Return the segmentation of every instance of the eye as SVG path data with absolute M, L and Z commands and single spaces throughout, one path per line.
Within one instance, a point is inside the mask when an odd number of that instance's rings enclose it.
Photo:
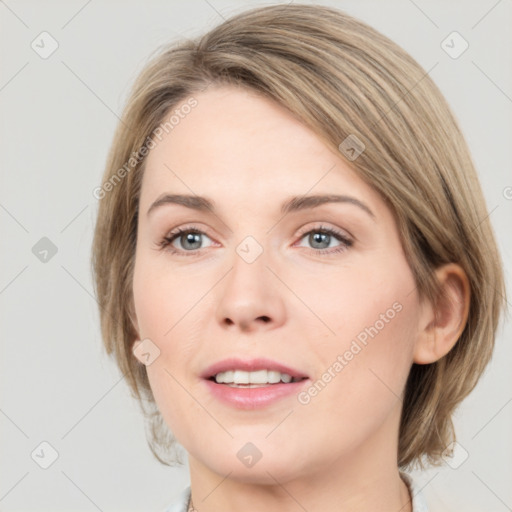
M 157 243 L 158 249 L 170 251 L 173 254 L 181 254 L 185 256 L 194 256 L 204 247 L 202 238 L 205 237 L 211 240 L 205 232 L 194 226 L 185 226 L 174 230 Z M 353 245 L 353 241 L 345 234 L 332 228 L 320 226 L 300 234 L 300 240 L 306 239 L 315 254 L 332 254 L 341 252 L 346 250 Z M 338 241 L 338 245 L 333 247 L 332 243 Z M 174 246 L 177 241 L 181 247 Z
M 348 238 L 345 234 L 334 229 L 322 226 L 320 226 L 306 232 L 301 235 L 301 241 L 307 237 L 307 242 L 313 247 L 315 253 L 322 254 L 331 254 L 341 252 L 346 250 L 353 245 L 353 241 Z M 327 249 L 332 248 L 331 242 L 335 242 L 337 241 L 341 243 L 330 250 L 324 250 Z
M 194 255 L 199 250 L 203 248 L 202 243 L 202 237 L 210 238 L 204 232 L 193 226 L 186 226 L 188 227 L 178 228 L 167 235 L 157 244 L 160 249 L 168 250 L 172 253 L 188 253 L 185 255 Z M 174 241 L 178 241 L 181 246 L 180 248 L 175 248 Z

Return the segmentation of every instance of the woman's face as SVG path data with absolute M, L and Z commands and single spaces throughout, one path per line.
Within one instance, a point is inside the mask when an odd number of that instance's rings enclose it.
M 247 482 L 281 482 L 363 457 L 396 457 L 401 396 L 413 359 L 414 344 L 420 323 L 420 304 L 412 274 L 403 252 L 394 218 L 380 196 L 354 173 L 339 155 L 331 151 L 309 130 L 279 106 L 252 93 L 228 87 L 214 87 L 194 96 L 197 102 L 161 139 L 148 155 L 140 199 L 133 293 L 139 338 L 158 347 L 160 355 L 146 367 L 153 393 L 164 419 L 197 467 Z M 166 194 L 188 196 L 189 206 L 166 200 L 150 207 Z M 343 195 L 338 202 L 311 201 L 310 196 Z M 233 384 L 214 382 L 213 374 Z M 204 202 L 205 197 L 213 206 L 199 208 Z

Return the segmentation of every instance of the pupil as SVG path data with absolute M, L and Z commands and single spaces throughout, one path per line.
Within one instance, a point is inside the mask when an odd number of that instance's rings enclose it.
M 200 234 L 198 233 L 189 233 L 185 235 L 185 238 L 186 242 L 185 246 L 189 243 L 193 244 L 195 243 L 199 246 L 195 247 L 190 247 L 188 248 L 195 249 L 200 248 L 201 243 L 199 239 Z
M 325 248 L 329 246 L 329 237 L 331 236 L 325 233 L 320 233 L 318 232 L 312 235 L 311 235 L 313 240 L 312 245 L 314 246 L 315 243 L 325 243 L 327 237 L 327 244 L 325 247 L 321 247 L 321 248 Z

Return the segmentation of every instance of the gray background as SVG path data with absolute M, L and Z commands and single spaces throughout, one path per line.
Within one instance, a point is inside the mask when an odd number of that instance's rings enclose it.
M 0 160 L 1 175 L 0 198 L 0 319 L 2 351 L 0 361 L 0 510 L 7 511 L 161 510 L 188 482 L 188 469 L 163 467 L 152 456 L 146 444 L 143 420 L 114 364 L 103 354 L 100 338 L 97 305 L 93 296 L 89 256 L 98 203 L 91 192 L 99 185 L 107 152 L 129 88 L 147 58 L 159 45 L 177 38 L 196 36 L 237 12 L 270 2 L 214 0 L 170 1 L 26 1 L 0 0 Z M 404 47 L 424 67 L 445 94 L 460 123 L 476 163 L 510 283 L 512 199 L 512 30 L 512 1 L 353 1 L 318 2 L 336 6 L 372 25 Z M 500 511 L 512 510 L 512 427 L 511 325 L 508 318 L 502 323 L 493 360 L 477 388 L 456 413 L 455 422 L 459 445 L 449 463 L 416 476 L 433 510 Z M 459 32 L 469 44 L 468 50 L 454 60 L 440 45 L 453 30 Z M 48 31 L 60 47 L 45 60 L 30 46 L 44 30 Z M 43 261 L 31 250 L 45 236 L 58 248 Z M 60 455 L 47 470 L 40 467 L 52 452 L 39 445 L 46 440 Z

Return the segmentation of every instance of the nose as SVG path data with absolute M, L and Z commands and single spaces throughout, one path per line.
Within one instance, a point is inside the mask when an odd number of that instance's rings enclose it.
M 282 294 L 284 293 L 283 286 L 275 275 L 275 271 L 271 271 L 267 265 L 266 253 L 264 251 L 255 261 L 249 262 L 235 252 L 232 267 L 225 278 L 219 290 L 220 296 L 216 312 L 218 320 L 224 329 L 237 330 L 244 332 L 273 329 L 283 324 L 285 320 L 285 306 Z

